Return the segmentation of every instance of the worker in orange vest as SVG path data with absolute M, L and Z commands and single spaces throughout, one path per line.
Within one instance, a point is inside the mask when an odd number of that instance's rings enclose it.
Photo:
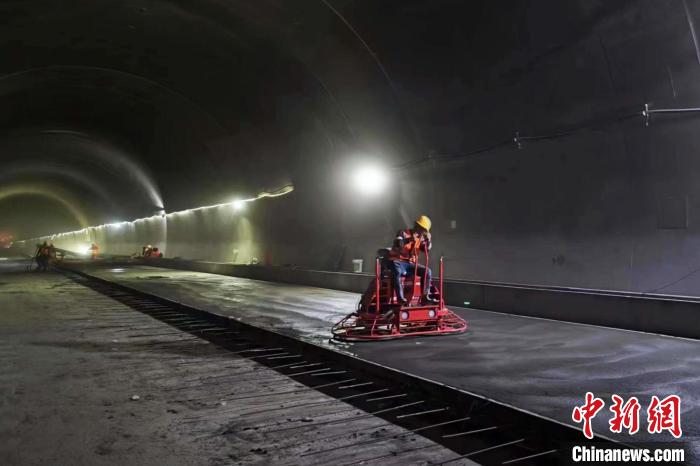
M 391 262 L 393 274 L 393 283 L 398 302 L 402 305 L 407 304 L 401 284 L 401 276 L 415 273 L 417 268 L 417 273 L 421 278 L 426 277 L 422 286 L 421 304 L 436 304 L 437 302 L 429 297 L 429 293 L 432 274 L 430 268 L 426 268 L 422 265 L 417 265 L 417 258 L 422 250 L 430 250 L 432 247 L 430 230 L 432 225 L 431 219 L 423 215 L 416 220 L 413 229 L 398 230 L 388 258 Z
M 99 248 L 97 244 L 93 242 L 90 248 L 91 254 L 91 260 L 95 260 L 97 257 L 99 253 Z

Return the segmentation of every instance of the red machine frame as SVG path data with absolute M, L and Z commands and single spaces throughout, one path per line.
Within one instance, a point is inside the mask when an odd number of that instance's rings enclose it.
M 360 300 L 357 311 L 350 314 L 332 327 L 333 339 L 344 341 L 365 341 L 395 339 L 410 336 L 422 336 L 456 334 L 467 330 L 467 322 L 445 307 L 443 291 L 444 259 L 440 257 L 439 278 L 438 288 L 431 282 L 430 295 L 438 300 L 437 304 L 420 304 L 422 284 L 426 279 L 429 262 L 429 254 L 425 249 L 425 274 L 420 278 L 417 265 L 412 278 L 401 277 L 404 294 L 408 302 L 405 306 L 400 305 L 394 293 L 392 272 L 383 273 L 382 259 L 377 257 L 375 263 L 375 277 Z M 416 257 L 416 266 L 420 258 Z

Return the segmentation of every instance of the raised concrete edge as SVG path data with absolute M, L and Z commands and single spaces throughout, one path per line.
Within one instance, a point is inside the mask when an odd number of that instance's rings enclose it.
M 700 339 L 700 326 L 693 325 L 700 313 L 700 302 L 697 298 L 660 296 L 602 290 L 593 290 L 534 286 L 454 280 L 444 280 L 445 304 L 510 314 L 542 318 L 696 339 Z M 243 265 L 176 259 L 161 259 L 145 262 L 150 265 L 260 280 L 362 293 L 368 287 L 373 275 L 362 273 L 332 272 L 288 267 L 253 265 Z

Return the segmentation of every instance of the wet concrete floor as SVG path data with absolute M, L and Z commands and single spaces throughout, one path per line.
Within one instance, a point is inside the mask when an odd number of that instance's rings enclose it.
M 456 336 L 405 339 L 392 341 L 338 345 L 329 343 L 331 325 L 356 307 L 360 295 L 339 291 L 267 282 L 217 275 L 145 266 L 114 267 L 105 264 L 98 266 L 89 266 L 86 270 L 98 276 L 211 311 L 236 317 L 247 322 L 355 354 L 366 359 L 427 378 L 569 424 L 573 407 L 581 403 L 587 390 L 606 400 L 606 408 L 594 420 L 594 431 L 624 441 L 673 441 L 671 435 L 640 432 L 635 436 L 611 434 L 608 428 L 610 396 L 615 393 L 625 398 L 637 396 L 645 410 L 651 396 L 679 395 L 682 399 L 683 440 L 696 458 L 700 448 L 700 341 L 454 307 L 454 311 L 469 321 L 470 328 L 467 333 Z M 647 423 L 642 411 L 642 431 Z

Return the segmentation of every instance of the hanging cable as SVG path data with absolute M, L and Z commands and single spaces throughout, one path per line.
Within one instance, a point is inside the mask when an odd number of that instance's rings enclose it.
M 522 149 L 524 142 L 534 142 L 564 138 L 588 131 L 599 129 L 634 118 L 643 117 L 645 122 L 645 126 L 649 126 L 651 114 L 671 114 L 700 113 L 700 107 L 676 108 L 665 108 L 653 109 L 646 103 L 641 112 L 628 113 L 601 120 L 596 120 L 566 129 L 546 134 L 536 135 L 522 135 L 518 130 L 513 137 L 466 153 L 443 155 L 432 155 L 400 164 L 393 167 L 396 171 L 420 166 L 427 163 L 446 162 L 467 158 L 487 153 L 500 148 L 515 144 L 515 148 Z

